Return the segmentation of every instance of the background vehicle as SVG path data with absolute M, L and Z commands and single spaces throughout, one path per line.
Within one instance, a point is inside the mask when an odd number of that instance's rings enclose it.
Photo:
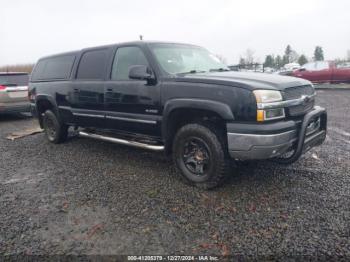
M 293 76 L 303 78 L 316 83 L 328 82 L 335 83 L 346 82 L 350 82 L 350 65 L 347 63 L 343 63 L 337 64 L 332 61 L 317 61 L 315 62 L 311 62 L 304 65 L 299 69 L 293 72 Z
M 172 154 L 174 162 L 179 170 L 178 175 L 184 182 L 204 188 L 210 188 L 220 185 L 230 175 L 231 159 L 263 159 L 283 157 L 277 161 L 284 163 L 292 163 L 313 146 L 319 145 L 324 141 L 326 134 L 327 117 L 325 109 L 314 106 L 315 92 L 310 82 L 303 79 L 267 74 L 232 72 L 215 56 L 203 48 L 194 45 L 169 43 L 138 41 L 134 42 L 91 48 L 40 59 L 32 73 L 29 93 L 33 110 L 38 115 L 40 125 L 44 127 L 48 140 L 57 144 L 66 140 L 69 126 L 84 128 L 78 132 L 82 136 L 159 151 L 163 150 L 168 154 Z
M 297 63 L 291 63 L 284 65 L 284 67 L 282 67 L 282 68 L 275 72 L 273 73 L 276 74 L 288 76 L 293 76 L 293 71 L 294 71 L 300 68 L 300 65 Z
M 9 113 L 26 112 L 30 111 L 30 106 L 28 96 L 28 83 L 29 77 L 27 73 L 15 72 L 8 72 L 4 73 L 0 72 L 0 113 Z

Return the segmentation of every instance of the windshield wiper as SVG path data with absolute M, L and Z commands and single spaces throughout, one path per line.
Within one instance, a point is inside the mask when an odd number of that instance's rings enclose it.
M 177 74 L 191 74 L 200 73 L 204 73 L 207 71 L 201 70 L 191 70 L 187 72 L 182 72 Z
M 218 72 L 231 71 L 229 69 L 225 68 L 219 68 L 215 69 L 211 69 L 208 71 L 213 72 Z

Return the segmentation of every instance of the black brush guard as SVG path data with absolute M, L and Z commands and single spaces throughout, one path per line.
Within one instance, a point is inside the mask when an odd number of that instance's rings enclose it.
M 294 151 L 292 155 L 288 157 L 284 158 L 275 158 L 274 161 L 283 164 L 290 164 L 298 160 L 301 155 L 306 152 L 313 147 L 319 145 L 323 143 L 326 137 L 327 125 L 327 113 L 325 109 L 318 106 L 315 106 L 313 110 L 306 114 L 303 119 L 298 136 L 298 138 L 292 149 Z M 320 128 L 316 132 L 311 134 L 307 136 L 307 126 L 314 121 L 320 117 Z

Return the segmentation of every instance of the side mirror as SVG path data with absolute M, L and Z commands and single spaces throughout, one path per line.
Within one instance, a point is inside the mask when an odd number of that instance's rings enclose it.
M 151 80 L 155 78 L 151 69 L 148 67 L 144 65 L 134 65 L 129 68 L 129 77 L 130 79 L 143 80 Z
M 303 67 L 299 68 L 300 73 L 301 71 L 305 71 L 307 70 Z

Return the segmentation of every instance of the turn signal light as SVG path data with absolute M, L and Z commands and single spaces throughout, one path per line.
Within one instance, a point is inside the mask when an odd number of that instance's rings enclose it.
M 285 117 L 285 115 L 284 108 L 276 108 L 274 109 L 269 109 L 261 110 L 257 110 L 257 121 L 260 122 L 271 120 L 280 119 Z
M 260 122 L 264 121 L 264 110 L 257 110 L 257 121 Z

